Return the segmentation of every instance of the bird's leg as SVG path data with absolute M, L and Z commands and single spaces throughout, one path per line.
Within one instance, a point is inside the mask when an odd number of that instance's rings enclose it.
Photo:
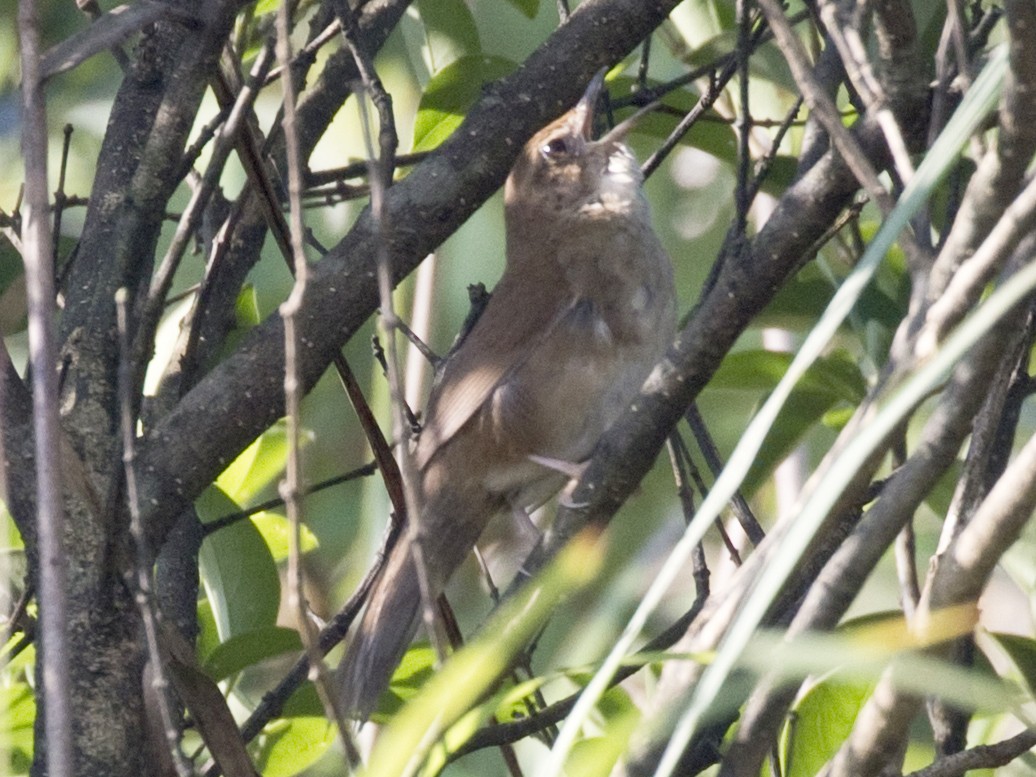
M 536 454 L 531 454 L 527 457 L 535 463 L 568 476 L 570 480 L 559 495 L 559 503 L 566 508 L 576 509 L 585 507 L 587 503 L 577 503 L 570 499 L 576 485 L 589 465 L 589 461 L 577 462 L 572 462 L 550 457 L 541 456 Z

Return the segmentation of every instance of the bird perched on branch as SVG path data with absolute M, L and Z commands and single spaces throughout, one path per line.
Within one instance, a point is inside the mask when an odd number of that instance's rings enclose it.
M 505 186 L 506 268 L 487 306 L 460 347 L 449 357 L 431 394 L 415 455 L 422 497 L 417 528 L 431 596 L 437 596 L 470 551 L 492 517 L 505 511 L 530 509 L 540 505 L 565 484 L 564 463 L 575 465 L 588 459 L 600 437 L 624 411 L 670 343 L 675 330 L 675 296 L 671 263 L 652 228 L 638 163 L 623 142 L 629 123 L 623 123 L 595 142 L 592 138 L 594 111 L 604 80 L 599 72 L 576 107 L 536 134 L 520 153 Z M 337 674 L 344 709 L 352 718 L 367 719 L 414 634 L 421 605 L 419 580 L 410 543 L 403 537 L 392 550 Z

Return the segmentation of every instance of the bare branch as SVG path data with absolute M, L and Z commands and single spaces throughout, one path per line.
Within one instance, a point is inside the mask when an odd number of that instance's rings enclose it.
M 115 47 L 144 27 L 168 16 L 187 21 L 194 18 L 192 14 L 167 2 L 156 0 L 144 0 L 133 5 L 120 5 L 98 17 L 90 26 L 55 45 L 45 53 L 40 64 L 41 78 L 45 80 L 74 68 L 99 52 Z
M 121 357 L 119 375 L 120 422 L 122 449 L 122 459 L 128 512 L 130 517 L 130 531 L 135 547 L 135 562 L 127 572 L 142 619 L 153 681 L 151 690 L 155 695 L 168 750 L 179 777 L 191 777 L 193 770 L 180 746 L 180 732 L 169 695 L 169 686 L 159 644 L 159 625 L 153 594 L 152 574 L 153 558 L 141 521 L 135 468 L 136 448 L 136 421 L 134 409 L 135 383 L 130 358 L 130 346 L 127 328 L 127 293 L 122 288 L 116 298 L 118 332 Z
M 967 773 L 974 770 L 991 769 L 1004 766 L 1036 746 L 1036 731 L 1026 730 L 1010 738 L 992 745 L 982 745 L 942 758 L 925 768 L 908 774 L 903 777 L 962 777 Z
M 335 724 L 352 771 L 362 763 L 358 750 L 337 703 L 337 697 L 322 659 L 305 599 L 301 547 L 303 480 L 300 450 L 302 387 L 299 380 L 298 357 L 302 342 L 298 336 L 296 326 L 309 279 L 309 265 L 305 254 L 301 199 L 302 179 L 300 151 L 297 133 L 296 92 L 292 73 L 288 65 L 291 59 L 291 14 L 294 3 L 282 2 L 277 11 L 277 59 L 281 66 L 281 81 L 284 99 L 283 126 L 287 156 L 291 251 L 291 266 L 295 279 L 291 294 L 280 306 L 279 312 L 284 322 L 284 389 L 288 444 L 288 459 L 281 490 L 290 523 L 288 569 L 288 599 L 297 615 L 299 632 L 310 663 L 310 673 L 329 720 Z
M 43 693 L 43 737 L 37 737 L 36 766 L 54 777 L 71 777 L 75 772 L 72 741 L 73 722 L 69 678 L 68 600 L 66 594 L 65 520 L 61 464 L 61 430 L 59 420 L 54 323 L 56 311 L 52 259 L 53 251 L 47 177 L 47 134 L 46 106 L 40 62 L 40 34 L 35 1 L 25 0 L 19 3 L 18 25 L 22 78 L 22 148 L 25 167 L 25 196 L 21 234 L 27 287 L 30 360 L 32 371 L 32 410 L 36 466 L 37 586 L 39 591 L 42 652 L 39 661 Z

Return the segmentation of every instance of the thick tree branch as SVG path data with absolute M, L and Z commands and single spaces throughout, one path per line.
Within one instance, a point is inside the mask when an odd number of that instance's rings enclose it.
M 187 136 L 194 122 L 201 97 L 214 70 L 237 10 L 237 3 L 225 0 L 200 5 L 199 26 L 170 21 L 159 22 L 138 46 L 132 70 L 120 88 L 111 112 L 77 255 L 67 279 L 67 302 L 61 324 L 61 337 L 71 357 L 64 384 L 65 422 L 99 483 L 107 480 L 115 469 L 117 406 L 115 394 L 117 362 L 114 295 L 117 288 L 127 287 L 134 301 L 146 290 L 165 207 L 176 186 Z M 131 331 L 136 317 L 131 315 Z

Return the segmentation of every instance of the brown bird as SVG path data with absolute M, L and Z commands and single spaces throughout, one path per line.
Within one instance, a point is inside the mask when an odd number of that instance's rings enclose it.
M 506 268 L 481 317 L 445 364 L 430 397 L 415 456 L 423 499 L 418 527 L 432 595 L 436 597 L 471 550 L 491 518 L 506 511 L 536 508 L 561 488 L 567 478 L 551 462 L 578 464 L 588 459 L 600 437 L 626 408 L 674 337 L 675 297 L 671 263 L 653 230 L 637 161 L 622 141 L 628 127 L 621 125 L 597 141 L 591 139 L 594 110 L 604 77 L 598 73 L 577 105 L 528 141 L 512 169 L 505 188 Z M 338 671 L 344 709 L 354 718 L 368 717 L 415 632 L 420 603 L 419 584 L 409 542 L 402 538 L 393 550 Z

